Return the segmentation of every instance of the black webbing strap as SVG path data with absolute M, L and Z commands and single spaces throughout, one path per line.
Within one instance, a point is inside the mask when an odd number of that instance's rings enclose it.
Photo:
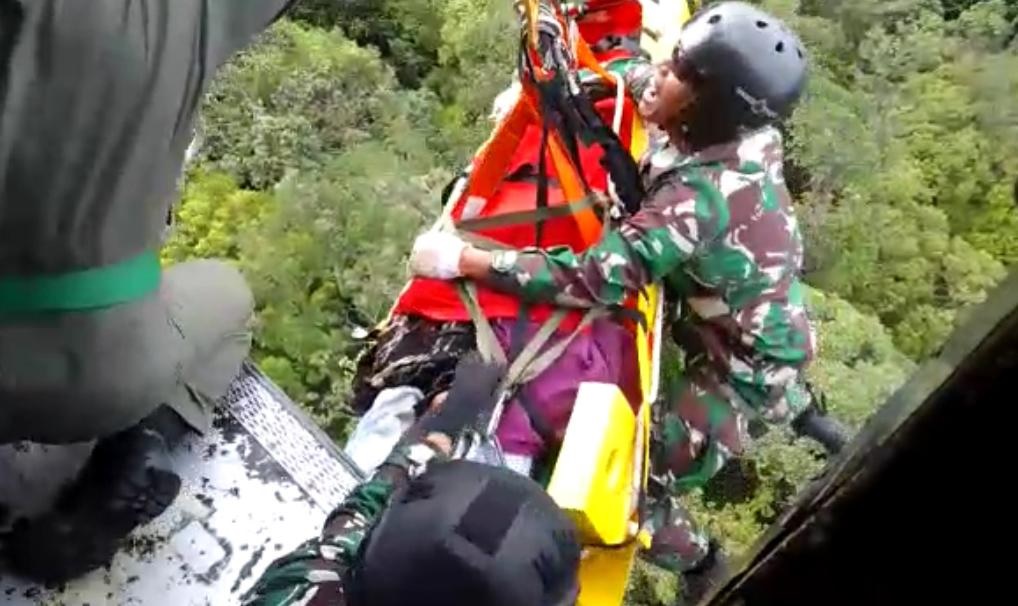
M 549 180 L 547 170 L 547 149 L 549 130 L 547 119 L 542 121 L 542 131 L 539 150 L 538 172 L 537 177 L 536 208 L 539 213 L 543 213 L 548 209 L 549 185 Z M 540 249 L 543 238 L 543 232 L 545 221 L 544 217 L 539 217 L 535 223 L 535 239 L 534 246 Z
M 620 200 L 630 214 L 637 212 L 644 197 L 644 193 L 637 163 L 626 149 L 617 135 L 601 118 L 588 94 L 581 87 L 574 90 L 569 85 L 564 74 L 556 74 L 549 82 L 538 82 L 533 73 L 533 65 L 526 50 L 525 44 L 521 44 L 520 73 L 528 75 L 539 95 L 543 120 L 552 122 L 559 133 L 586 191 L 591 190 L 581 167 L 579 153 L 579 144 L 589 147 L 596 144 L 600 146 L 604 152 L 601 162 L 602 166 L 610 175 Z
M 605 151 L 600 163 L 610 175 L 616 189 L 616 193 L 630 215 L 638 211 L 645 195 L 637 163 L 622 143 L 617 134 L 602 120 L 589 96 L 583 90 L 571 95 L 572 105 L 584 124 L 583 132 L 588 136 L 588 145 L 598 144 Z
M 440 195 L 441 195 L 440 202 L 442 207 L 444 207 L 451 202 L 450 197 L 460 179 L 466 178 L 468 175 L 467 171 L 462 170 L 457 172 L 443 188 Z
M 591 195 L 575 202 L 532 210 L 519 211 L 469 219 L 464 219 L 455 223 L 456 228 L 462 231 L 473 232 L 523 224 L 532 224 L 537 222 L 570 216 L 587 209 L 593 208 L 600 214 L 600 207 Z

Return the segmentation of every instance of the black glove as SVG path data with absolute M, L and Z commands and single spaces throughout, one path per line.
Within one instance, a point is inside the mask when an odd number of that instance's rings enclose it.
M 837 455 L 847 444 L 850 438 L 850 431 L 837 420 L 823 412 L 818 406 L 811 404 L 791 422 L 791 427 L 798 436 L 811 438 L 821 444 L 829 455 Z
M 431 433 L 442 433 L 454 439 L 466 429 L 485 430 L 482 424 L 494 408 L 498 395 L 498 388 L 504 378 L 506 370 L 502 365 L 483 362 L 478 354 L 472 353 L 462 359 L 457 366 L 453 383 L 446 399 L 436 410 L 429 410 L 409 433 L 416 433 L 419 438 Z
M 430 409 L 411 427 L 405 432 L 376 473 L 387 477 L 399 485 L 409 478 L 424 472 L 432 457 L 446 458 L 456 451 L 458 441 L 468 428 L 481 433 L 498 397 L 498 388 L 504 378 L 505 370 L 503 366 L 484 363 L 476 352 L 466 356 L 458 363 L 451 388 L 444 402 Z M 446 447 L 425 439 L 432 434 L 446 435 L 450 442 Z

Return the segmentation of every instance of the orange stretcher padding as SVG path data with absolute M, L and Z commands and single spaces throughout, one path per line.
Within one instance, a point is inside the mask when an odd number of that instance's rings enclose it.
M 511 181 L 506 179 L 528 164 L 537 172 L 543 123 L 538 96 L 532 85 L 524 84 L 522 93 L 516 103 L 475 155 L 467 185 L 458 199 L 446 202 L 453 205 L 449 216 L 457 223 L 465 219 L 487 218 L 536 209 L 537 185 L 535 180 Z M 591 189 L 602 194 L 608 189 L 608 175 L 600 163 L 604 151 L 598 146 L 580 147 L 580 166 L 575 166 L 559 133 L 549 129 L 546 166 L 549 179 L 548 206 L 552 208 L 583 201 L 591 193 L 584 189 L 581 171 Z M 443 281 L 415 278 L 406 287 L 393 308 L 393 313 L 423 316 L 435 321 L 468 321 L 469 317 L 454 286 Z M 540 247 L 567 246 L 579 253 L 599 241 L 603 231 L 603 224 L 595 208 L 584 208 L 560 217 L 548 219 L 542 225 Z M 474 231 L 478 235 L 512 248 L 536 245 L 537 223 L 529 222 Z M 478 303 L 487 318 L 516 318 L 520 304 L 517 298 L 478 285 Z M 614 86 L 615 82 L 598 61 L 607 59 L 595 55 L 585 41 L 578 39 L 575 49 L 578 67 L 590 69 Z M 629 147 L 635 113 L 633 102 L 625 96 L 620 138 L 624 146 Z M 607 125 L 612 123 L 616 102 L 613 97 L 596 102 L 595 108 Z M 531 321 L 542 322 L 555 311 L 552 305 L 535 305 L 528 310 Z M 572 330 L 583 316 L 580 311 L 567 315 L 560 330 Z M 631 1 L 618 4 L 631 10 L 639 2 Z M 538 78 L 545 77 L 539 70 Z

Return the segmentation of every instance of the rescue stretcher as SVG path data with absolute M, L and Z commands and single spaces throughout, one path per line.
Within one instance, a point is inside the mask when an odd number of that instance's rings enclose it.
M 617 606 L 622 605 L 638 549 L 649 546 L 649 538 L 643 528 L 643 507 L 648 485 L 651 408 L 658 395 L 664 302 L 660 286 L 655 284 L 626 303 L 640 321 L 625 321 L 635 340 L 639 379 L 639 401 L 630 401 L 619 384 L 582 383 L 547 485 L 548 494 L 576 521 L 584 547 L 580 576 L 579 606 Z M 517 87 L 517 97 L 477 154 L 471 170 L 451 194 L 437 228 L 455 231 L 476 246 L 505 248 L 507 216 L 515 216 L 515 222 L 559 221 L 556 243 L 582 250 L 601 239 L 608 213 L 589 203 L 592 195 L 607 194 L 620 204 L 613 179 L 600 164 L 570 150 L 568 139 L 541 122 L 549 105 L 539 89 L 540 67 L 530 66 L 538 77 Z M 524 353 L 509 361 L 493 338 L 488 318 L 506 309 L 497 292 L 480 292 L 489 298 L 483 301 L 474 284 L 460 283 L 459 296 L 474 323 L 482 356 L 509 364 L 508 383 L 520 383 L 547 367 L 551 360 L 533 362 L 542 368 L 528 374 Z M 575 40 L 574 54 L 581 66 L 616 90 L 610 125 L 631 156 L 640 158 L 649 139 L 631 99 L 626 98 L 621 79 L 609 74 L 597 61 L 583 38 Z M 521 196 L 507 178 L 521 166 L 513 157 L 539 127 L 543 127 L 539 156 L 546 150 L 557 182 L 550 192 L 539 193 L 536 213 L 533 192 L 521 208 L 505 200 Z M 643 36 L 655 59 L 670 51 L 676 31 L 691 15 L 695 3 L 675 2 L 669 7 L 677 13 L 664 16 L 658 3 L 644 3 L 643 23 L 662 24 L 662 17 L 672 18 L 673 30 L 663 32 L 644 27 Z M 499 449 L 494 436 L 500 414 L 498 406 L 487 426 L 488 439 Z M 545 328 L 566 312 L 544 310 Z M 538 3 L 527 2 L 528 21 L 533 28 Z M 602 192 L 590 191 L 598 178 L 606 186 Z M 476 458 L 491 461 L 500 458 L 487 453 Z M 582 315 L 581 326 L 592 316 L 589 311 Z M 533 236 L 539 243 L 543 233 L 537 228 Z

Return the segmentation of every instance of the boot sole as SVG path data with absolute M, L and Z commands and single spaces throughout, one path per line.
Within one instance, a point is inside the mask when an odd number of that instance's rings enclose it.
M 41 519 L 36 522 L 38 530 L 32 531 L 23 543 L 28 553 L 5 553 L 12 570 L 27 578 L 48 585 L 62 584 L 109 565 L 126 538 L 137 528 L 150 522 L 163 513 L 172 503 L 180 492 L 181 480 L 175 473 L 151 468 L 145 471 L 148 481 L 132 483 L 131 495 L 120 495 L 109 503 L 103 515 L 115 522 L 108 527 L 109 533 L 81 537 L 79 525 L 85 522 L 73 519 Z M 45 558 L 33 553 L 30 545 L 41 545 L 51 546 Z

